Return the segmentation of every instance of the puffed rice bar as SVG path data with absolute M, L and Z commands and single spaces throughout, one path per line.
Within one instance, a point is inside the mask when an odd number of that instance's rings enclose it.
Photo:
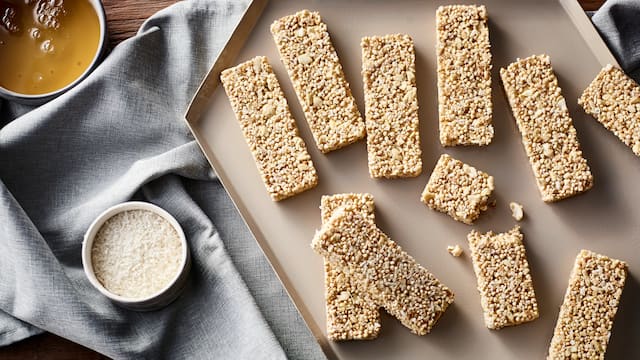
M 436 13 L 437 39 L 437 64 L 438 86 L 440 141 L 443 146 L 470 145 L 488 145 L 492 140 L 494 133 L 492 122 L 491 75 L 491 57 L 486 7 L 471 5 L 452 5 L 439 7 Z
M 388 313 L 395 317 L 415 334 L 422 335 L 429 333 L 437 321 L 454 299 L 454 293 L 444 285 L 389 238 L 368 218 L 363 216 L 355 208 L 343 207 L 337 211 L 315 236 L 312 242 L 313 249 L 333 263 L 348 265 L 352 271 L 367 288 L 374 301 L 385 308 Z
M 487 209 L 489 199 L 494 189 L 494 181 L 493 177 L 444 153 L 438 161 L 421 196 L 421 201 L 432 209 L 445 213 L 458 221 L 471 225 L 479 216 L 481 212 Z
M 362 55 L 362 73 L 364 85 L 365 109 L 365 121 L 367 136 L 368 162 L 370 177 L 377 178 L 416 177 L 422 172 L 422 165 L 419 132 L 418 106 L 415 76 L 415 56 L 413 40 L 410 36 L 401 34 L 381 36 L 365 37 L 361 40 Z
M 221 74 L 221 80 L 266 188 L 274 201 L 279 201 L 317 186 L 318 179 L 316 171 L 303 139 L 299 135 L 298 130 L 278 81 L 266 57 L 259 56 L 235 67 L 224 70 Z
M 333 341 L 374 339 L 378 336 L 380 329 L 380 318 L 379 307 L 373 301 L 366 290 L 349 271 L 349 267 L 331 263 L 325 259 L 324 263 L 325 273 L 325 291 L 328 338 Z M 365 217 L 374 222 L 374 200 L 371 194 L 361 194 L 348 193 L 344 194 L 326 195 L 321 198 L 321 215 L 323 224 L 327 223 L 335 211 L 344 206 L 352 206 Z
M 548 55 L 539 55 L 516 61 L 500 71 L 503 84 L 512 111 L 522 136 L 522 141 L 532 167 L 543 202 L 552 202 L 564 199 L 585 192 L 593 186 L 593 178 L 586 160 L 583 156 L 574 126 L 554 73 Z
M 523 241 L 523 236 L 518 225 L 508 232 L 496 234 L 492 232 L 482 234 L 474 230 L 469 233 L 468 238 L 473 266 L 477 279 L 477 287 L 481 297 L 485 325 L 490 329 L 498 329 L 508 326 L 512 326 L 531 321 L 539 317 L 538 308 Z
M 547 359 L 551 360 L 562 359 L 604 359 L 615 315 L 617 311 L 626 278 L 626 262 L 614 259 L 583 249 L 578 255 L 571 273 L 568 286 L 555 328 Z
M 610 131 L 614 133 L 621 141 L 631 148 L 635 155 L 640 156 L 640 86 L 620 69 L 607 65 L 584 91 L 578 102 L 584 109 L 588 113 L 594 117 Z
M 304 112 L 319 151 L 325 153 L 338 149 L 365 137 L 365 126 L 344 75 L 343 70 L 331 41 L 326 25 L 322 21 L 319 13 L 303 10 L 295 14 L 276 20 L 270 27 L 283 63 L 287 70 Z

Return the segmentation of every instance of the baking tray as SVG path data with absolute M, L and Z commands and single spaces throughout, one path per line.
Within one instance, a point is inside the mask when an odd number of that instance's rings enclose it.
M 615 60 L 575 0 L 486 0 L 493 57 L 494 140 L 489 147 L 442 148 L 438 142 L 435 37 L 435 9 L 444 1 L 369 1 L 257 0 L 252 3 L 198 91 L 185 117 L 191 130 L 308 325 L 330 358 L 355 359 L 479 359 L 540 359 L 545 357 L 573 262 L 580 248 L 586 248 L 628 261 L 631 275 L 625 290 L 607 358 L 640 358 L 640 348 L 632 342 L 640 336 L 638 315 L 631 305 L 640 301 L 637 281 L 640 269 L 640 223 L 638 219 L 640 159 L 578 107 L 576 99 L 602 66 Z M 322 155 L 316 148 L 300 107 L 269 31 L 269 25 L 277 18 L 304 9 L 319 10 L 328 28 L 361 112 L 363 108 L 360 37 L 400 32 L 410 34 L 415 40 L 424 172 L 414 179 L 372 180 L 368 174 L 365 141 Z M 309 248 L 311 239 L 320 224 L 320 195 L 343 192 L 369 192 L 375 196 L 377 225 L 456 293 L 456 300 L 429 336 L 415 336 L 391 317 L 383 314 L 381 335 L 377 340 L 333 343 L 326 340 L 322 259 Z M 552 204 L 542 203 L 515 124 L 498 81 L 498 70 L 518 58 L 541 53 L 549 54 L 595 179 L 595 187 L 586 194 Z M 218 78 L 220 71 L 257 55 L 268 56 L 319 173 L 319 187 L 281 202 L 273 202 L 268 196 Z M 508 208 L 510 200 L 524 204 L 526 217 L 521 223 L 541 315 L 535 322 L 496 331 L 486 330 L 465 236 L 471 229 L 505 231 L 515 225 Z M 495 176 L 497 207 L 483 214 L 473 227 L 462 224 L 421 204 L 419 198 L 438 157 L 444 151 Z M 460 258 L 451 257 L 445 250 L 448 244 L 460 244 L 467 252 Z

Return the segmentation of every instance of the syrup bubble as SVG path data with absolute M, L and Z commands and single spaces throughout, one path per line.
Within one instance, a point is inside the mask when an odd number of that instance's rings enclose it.
M 43 41 L 41 45 L 41 50 L 46 53 L 51 54 L 55 51 L 55 48 L 53 44 L 50 39 L 46 39 L 48 40 Z
M 39 39 L 41 36 L 41 31 L 37 28 L 31 28 L 30 31 L 30 36 L 34 39 Z

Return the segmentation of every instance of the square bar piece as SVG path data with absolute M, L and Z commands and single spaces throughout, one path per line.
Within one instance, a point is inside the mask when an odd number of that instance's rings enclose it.
M 276 20 L 270 27 L 283 63 L 287 70 L 304 112 L 317 146 L 321 152 L 325 153 L 335 150 L 362 139 L 365 135 L 365 126 L 344 75 L 343 70 L 331 41 L 326 25 L 322 21 L 319 13 L 303 10 L 295 14 Z
M 492 67 L 486 6 L 464 5 L 439 6 L 436 13 L 437 39 L 437 65 L 440 141 L 443 146 L 470 145 L 488 145 L 492 140 L 494 133 L 492 122 L 491 74 Z
M 522 141 L 534 173 L 543 202 L 552 202 L 571 197 L 589 190 L 593 184 L 593 178 L 586 160 L 583 156 L 574 126 L 556 78 L 547 55 L 539 55 L 516 61 L 500 71 L 504 89 L 514 116 L 522 136 Z
M 596 118 L 606 128 L 613 133 L 624 143 L 631 148 L 635 155 L 640 156 L 640 86 L 620 69 L 607 65 L 584 91 L 578 102 L 586 112 Z
M 369 173 L 372 178 L 416 177 L 422 172 L 421 152 L 419 134 L 418 103 L 415 76 L 415 56 L 413 40 L 409 35 L 396 34 L 383 36 L 365 37 L 361 40 L 362 56 L 362 74 L 364 83 L 365 113 Z
M 494 189 L 494 180 L 492 176 L 445 154 L 443 154 L 438 161 L 421 196 L 421 201 L 432 209 L 445 213 L 458 221 L 471 225 L 479 216 L 481 212 L 487 209 L 489 199 Z
M 626 278 L 626 262 L 614 259 L 585 250 L 582 250 L 578 255 L 571 273 L 568 286 L 555 328 L 547 359 L 551 360 L 562 359 L 604 359 L 613 324 Z
M 490 329 L 500 329 L 507 326 L 513 326 L 534 320 L 539 317 L 538 307 L 530 273 L 522 235 L 518 225 L 508 232 L 496 234 L 492 232 L 482 234 L 474 230 L 469 233 L 468 238 L 473 266 L 477 279 L 477 286 L 480 293 L 485 325 Z
M 350 340 L 365 340 L 377 338 L 380 330 L 380 319 L 379 306 L 375 304 L 366 290 L 354 276 L 350 274 L 349 267 L 331 263 L 325 259 L 324 263 L 325 271 L 325 290 L 328 338 L 333 341 Z M 365 217 L 374 222 L 374 200 L 371 194 L 361 194 L 345 193 L 347 194 L 326 195 L 321 198 L 321 215 L 323 224 L 327 223 L 336 210 L 345 206 L 352 206 Z
M 312 242 L 313 249 L 331 262 L 348 266 L 354 275 L 365 285 L 373 300 L 385 308 L 388 313 L 395 317 L 415 334 L 422 335 L 429 333 L 437 321 L 454 299 L 454 294 L 426 269 L 420 265 L 382 232 L 371 220 L 352 207 L 343 207 L 337 211 L 315 236 Z
M 273 200 L 278 201 L 315 187 L 318 181 L 317 174 L 303 139 L 299 135 L 298 130 L 278 81 L 266 57 L 260 56 L 234 67 L 224 70 L 221 74 L 221 80 L 266 188 Z

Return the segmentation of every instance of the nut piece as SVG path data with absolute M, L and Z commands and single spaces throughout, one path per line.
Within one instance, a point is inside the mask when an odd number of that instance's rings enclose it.
M 517 221 L 521 221 L 523 218 L 524 214 L 523 210 L 523 206 L 521 204 L 514 202 L 510 202 L 509 206 L 512 212 L 512 217 Z
M 296 124 L 289 110 L 286 100 L 275 75 L 266 57 L 257 57 L 235 67 L 224 70 L 221 74 L 220 78 L 266 188 L 273 200 L 278 201 L 315 187 L 318 181 L 316 171 L 303 139 L 299 135 Z
M 537 319 L 539 315 L 537 303 L 523 243 L 523 236 L 517 226 L 507 233 L 495 234 L 491 232 L 481 234 L 474 230 L 469 234 L 468 238 L 473 265 L 477 280 L 478 291 L 480 292 L 485 324 L 490 329 L 499 329 L 506 326 L 512 326 Z
M 365 135 L 365 126 L 343 72 L 343 70 L 331 41 L 326 24 L 322 22 L 319 13 L 304 10 L 277 20 L 271 26 L 271 31 L 283 63 L 286 68 L 302 107 L 317 147 L 321 152 L 326 153 L 340 148 L 362 139 Z
M 533 171 L 543 201 L 548 202 L 558 201 L 585 192 L 593 186 L 593 178 L 586 160 L 583 156 L 574 126 L 554 73 L 547 55 L 539 55 L 516 61 L 500 71 L 502 82 L 513 114 L 522 136 L 522 141 Z
M 490 196 L 495 187 L 493 177 L 443 153 L 438 161 L 421 196 L 421 201 L 432 209 L 445 213 L 456 220 L 470 225 L 478 218 L 481 212 L 487 210 Z
M 439 6 L 436 13 L 437 39 L 437 64 L 440 142 L 444 146 L 467 145 L 488 145 L 492 140 L 494 133 L 492 122 L 491 74 L 492 67 L 486 6 L 464 5 Z
M 627 266 L 625 262 L 614 259 L 585 250 L 581 250 L 577 257 L 572 271 L 551 342 L 547 359 L 551 360 L 562 359 L 604 359 L 614 320 L 625 283 Z
M 379 306 L 374 303 L 369 294 L 357 278 L 352 275 L 347 267 L 331 263 L 325 259 L 324 263 L 325 269 L 325 289 L 328 338 L 333 341 L 374 339 L 378 336 L 380 329 L 380 319 Z M 336 210 L 344 206 L 352 206 L 364 216 L 374 222 L 374 200 L 372 195 L 347 193 L 347 194 L 326 195 L 321 198 L 321 215 L 323 224 L 327 223 Z
M 348 267 L 350 272 L 364 285 L 375 303 L 384 307 L 387 312 L 399 320 L 415 334 L 422 335 L 429 333 L 440 317 L 454 300 L 454 294 L 426 269 L 419 264 L 376 226 L 371 219 L 363 215 L 357 208 L 346 206 L 336 211 L 327 223 L 317 232 L 312 241 L 312 248 L 330 262 Z
M 640 86 L 620 69 L 607 64 L 584 91 L 578 102 L 583 107 L 585 111 L 593 116 L 606 128 L 613 133 L 624 143 L 631 148 L 635 155 L 640 156 Z
M 364 84 L 365 108 L 369 173 L 372 178 L 416 177 L 422 172 L 421 150 L 420 145 L 417 93 L 415 79 L 415 52 L 412 38 L 408 35 L 396 34 L 383 36 L 365 37 L 361 40 L 362 56 L 362 73 Z
M 447 248 L 447 250 L 452 256 L 457 257 L 461 256 L 463 252 L 462 248 L 458 245 L 457 244 L 454 246 L 449 245 Z

